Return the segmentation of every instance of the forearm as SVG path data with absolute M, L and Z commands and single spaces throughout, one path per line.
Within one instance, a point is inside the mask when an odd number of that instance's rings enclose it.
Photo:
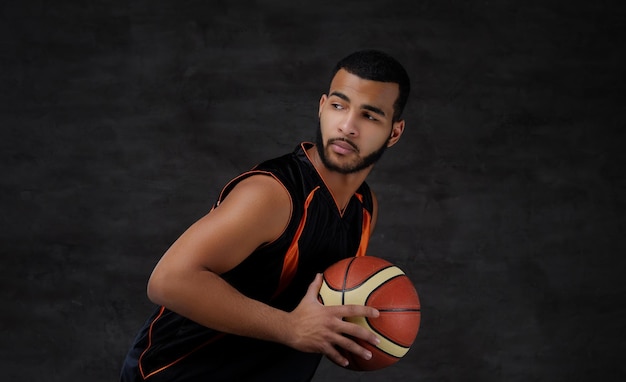
M 199 271 L 188 274 L 168 277 L 166 281 L 157 279 L 163 275 L 153 275 L 148 285 L 148 297 L 157 304 L 165 306 L 169 309 L 200 324 L 222 332 L 287 344 L 290 342 L 289 333 L 290 326 L 288 322 L 289 316 L 287 312 L 272 307 L 256 300 L 246 297 L 225 281 L 218 275 L 209 271 Z

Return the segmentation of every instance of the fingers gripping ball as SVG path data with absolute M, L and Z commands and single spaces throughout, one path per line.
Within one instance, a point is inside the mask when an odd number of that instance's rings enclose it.
M 355 339 L 359 344 L 372 352 L 372 359 L 366 360 L 340 348 L 341 353 L 349 360 L 348 369 L 366 371 L 381 369 L 396 363 L 408 352 L 416 337 L 419 329 L 421 316 L 419 297 L 411 281 L 400 268 L 381 258 L 369 256 L 347 258 L 332 265 L 324 271 L 322 285 L 319 292 L 319 299 L 325 305 L 364 305 L 373 307 L 379 310 L 380 314 L 378 318 L 353 317 L 345 319 L 371 330 L 381 339 L 379 345 L 375 346 L 359 339 Z

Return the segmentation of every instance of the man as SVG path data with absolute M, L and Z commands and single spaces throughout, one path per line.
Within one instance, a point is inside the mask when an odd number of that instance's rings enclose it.
M 240 175 L 226 185 L 210 213 L 195 223 L 175 241 L 156 266 L 148 282 L 148 296 L 158 307 L 139 333 L 125 360 L 121 381 L 306 381 L 311 380 L 323 354 L 339 365 L 346 366 L 348 361 L 337 349 L 342 348 L 366 359 L 371 357 L 370 352 L 355 342 L 354 337 L 376 345 L 376 336 L 358 325 L 345 321 L 345 317 L 378 317 L 376 309 L 362 306 L 324 306 L 316 299 L 322 281 L 321 272 L 341 258 L 364 255 L 377 217 L 377 201 L 364 180 L 385 150 L 397 143 L 406 125 L 401 116 L 411 87 L 406 71 L 396 60 L 381 51 L 358 51 L 341 60 L 334 69 L 328 93 L 321 96 L 319 104 L 319 126 L 316 143 L 302 143 L 290 154 L 267 161 Z

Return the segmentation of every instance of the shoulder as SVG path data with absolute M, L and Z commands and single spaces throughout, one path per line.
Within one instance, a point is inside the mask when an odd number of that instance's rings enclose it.
M 240 197 L 244 197 L 251 202 L 270 202 L 274 207 L 276 203 L 287 207 L 290 203 L 289 193 L 281 180 L 271 173 L 258 172 L 260 173 L 254 173 L 240 180 L 232 189 L 230 195 L 235 194 Z
M 290 195 L 283 182 L 274 175 L 270 173 L 260 172 L 248 173 L 245 177 L 237 178 L 237 181 L 232 183 L 227 193 L 223 194 L 220 200 L 219 206 L 227 204 L 232 205 L 234 201 L 243 204 L 247 207 L 255 206 L 262 210 L 265 209 L 273 209 L 279 207 L 290 208 L 291 200 Z
M 237 220 L 246 220 L 250 225 L 255 226 L 259 233 L 263 235 L 263 242 L 270 241 L 279 236 L 286 227 L 291 215 L 292 203 L 290 194 L 281 181 L 270 173 L 251 173 L 235 183 L 226 195 L 221 198 L 219 206 L 214 212 L 221 214 L 225 213 Z

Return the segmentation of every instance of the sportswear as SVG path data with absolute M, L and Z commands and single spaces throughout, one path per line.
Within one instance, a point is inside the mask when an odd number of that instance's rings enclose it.
M 312 143 L 300 143 L 293 152 L 264 162 L 232 179 L 223 189 L 213 207 L 217 208 L 230 192 L 243 178 L 261 175 L 270 176 L 279 181 L 291 197 L 292 213 L 286 229 L 277 239 L 258 248 L 238 265 L 220 276 L 244 295 L 286 311 L 291 311 L 298 305 L 316 275 L 343 258 L 364 255 L 368 245 L 373 204 L 371 192 L 365 181 L 357 190 L 343 212 L 339 210 L 330 191 L 308 157 L 306 151 Z M 198 324 L 161 306 L 156 308 L 139 332 L 125 359 L 121 375 L 121 382 L 140 381 L 306 381 L 311 380 L 321 358 L 320 354 L 301 352 L 281 344 L 222 333 Z

